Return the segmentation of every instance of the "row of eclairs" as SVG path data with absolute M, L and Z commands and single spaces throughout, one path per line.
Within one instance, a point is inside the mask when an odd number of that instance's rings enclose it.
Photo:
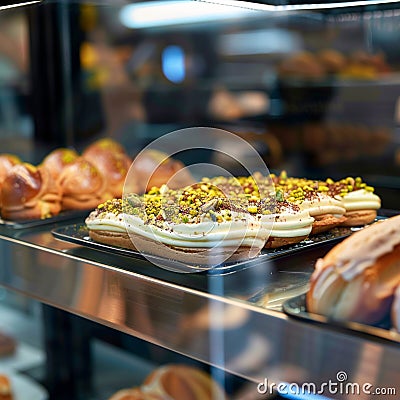
M 264 176 L 259 173 L 237 177 L 214 176 L 195 181 L 181 162 L 155 150 L 143 151 L 134 163 L 121 145 L 110 139 L 102 139 L 91 144 L 80 154 L 70 149 L 58 149 L 49 154 L 38 167 L 28 164 L 11 155 L 0 155 L 0 208 L 2 219 L 15 220 L 51 217 L 64 210 L 79 209 L 94 209 L 85 220 L 91 239 L 97 242 L 126 248 L 191 264 L 212 266 L 221 261 L 235 262 L 256 257 L 264 248 L 272 249 L 295 244 L 315 235 L 342 226 L 369 226 L 355 233 L 333 248 L 324 258 L 317 261 L 307 298 L 307 310 L 335 318 L 374 324 L 389 316 L 395 329 L 400 330 L 400 216 L 376 222 L 377 212 L 381 206 L 381 199 L 361 177 L 318 180 L 288 176 L 284 171 L 277 175 Z M 367 298 L 377 300 L 365 302 Z

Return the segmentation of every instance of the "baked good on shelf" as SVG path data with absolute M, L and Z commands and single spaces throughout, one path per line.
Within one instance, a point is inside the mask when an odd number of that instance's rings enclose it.
M 284 199 L 290 203 L 295 204 L 302 210 L 307 210 L 312 218 L 314 219 L 311 234 L 318 234 L 329 230 L 347 221 L 345 216 L 346 210 L 340 199 L 335 198 L 328 192 L 329 188 L 322 182 L 303 178 L 298 178 L 288 177 L 284 171 L 278 176 L 271 176 L 275 185 L 275 189 L 278 197 Z
M 22 162 L 17 156 L 10 154 L 0 154 L 0 189 L 1 191 L 1 186 L 4 180 L 13 166 Z M 2 206 L 1 201 L 1 194 L 0 197 L 0 210 Z
M 130 191 L 138 193 L 143 193 L 148 191 L 153 187 L 160 187 L 165 184 L 172 189 L 178 189 L 192 184 L 195 182 L 189 171 L 182 162 L 173 158 L 162 152 L 155 150 L 145 150 L 138 154 L 133 163 L 128 176 L 127 187 L 130 187 Z
M 110 198 L 117 197 L 122 197 L 124 186 L 126 176 L 131 165 L 132 160 L 127 154 L 123 146 L 114 140 L 109 138 L 105 138 L 96 141 L 87 147 L 81 156 L 94 165 L 102 175 L 105 181 Z
M 374 192 L 374 188 L 368 185 L 359 177 L 348 177 L 336 182 L 327 178 L 325 185 L 328 189 L 329 194 L 334 197 L 340 199 L 346 210 L 345 216 L 347 220 L 342 223 L 343 226 L 353 226 L 364 225 L 373 222 L 377 216 L 377 211 L 381 206 L 381 200 Z
M 39 219 L 47 218 L 57 215 L 61 209 L 61 197 L 59 185 L 55 182 L 50 173 L 45 167 L 36 167 L 27 163 L 14 165 L 2 184 L 0 195 L 2 205 L 1 216 L 6 220 L 16 220 Z
M 247 208 L 260 222 L 263 228 L 269 232 L 269 236 L 264 246 L 266 248 L 275 248 L 298 243 L 307 238 L 311 232 L 314 220 L 310 215 L 308 210 L 301 209 L 297 204 L 287 202 L 283 196 L 279 196 L 279 193 L 275 193 L 272 182 L 258 174 L 254 176 L 233 178 L 219 177 L 215 177 L 211 179 L 203 178 L 203 182 L 208 182 L 217 187 L 223 192 L 227 194 L 230 199 L 237 199 L 247 204 Z
M 340 72 L 346 65 L 347 61 L 345 56 L 340 52 L 334 49 L 324 49 L 317 53 L 318 59 L 324 68 L 327 73 L 331 74 L 335 74 Z
M 47 155 L 43 160 L 41 164 L 49 170 L 55 180 L 57 180 L 65 167 L 69 165 L 75 161 L 79 158 L 79 154 L 75 150 L 67 148 L 60 148 L 55 150 L 54 150 Z
M 148 193 L 140 197 L 136 195 L 126 196 L 123 200 L 115 199 L 100 205 L 86 220 L 90 236 L 94 241 L 124 247 L 190 264 L 205 265 L 215 265 L 227 260 L 236 261 L 255 257 L 263 248 L 268 232 L 256 217 L 251 214 L 243 204 L 227 198 L 210 183 L 199 183 L 177 191 L 169 189 L 165 186 L 153 189 Z
M 369 226 L 355 233 L 337 245 L 322 258 L 317 261 L 315 270 L 312 275 L 310 289 L 306 297 L 308 312 L 320 314 L 339 320 L 353 321 L 370 324 L 378 323 L 389 315 L 395 289 L 400 283 L 400 215 Z
M 110 198 L 117 197 L 122 197 L 126 176 L 131 165 L 131 161 L 127 155 L 119 153 L 114 153 L 108 151 L 104 152 L 100 152 L 86 155 L 85 159 L 92 163 L 102 175 L 107 187 L 107 191 L 110 195 Z
M 159 395 L 164 399 L 173 400 L 224 400 L 227 398 L 225 392 L 215 380 L 207 373 L 197 368 L 191 366 L 180 364 L 169 364 L 155 369 L 145 380 L 141 388 L 144 393 L 153 393 Z
M 59 182 L 62 193 L 62 210 L 81 210 L 90 209 L 95 207 L 110 196 L 107 192 L 106 182 L 95 166 L 83 158 L 79 158 L 64 168 L 59 178 Z
M 22 161 L 16 156 L 11 154 L 7 154 L 3 153 L 5 154 L 0 154 L 0 186 L 3 181 L 7 175 L 10 170 L 14 165 L 22 163 Z
M 4 374 L 0 374 L 0 400 L 13 400 L 14 397 L 10 380 L 8 376 Z
M 317 56 L 312 53 L 307 51 L 298 52 L 283 60 L 278 67 L 278 75 L 282 78 L 297 78 L 309 80 L 321 79 L 325 77 L 326 72 L 320 61 L 318 60 Z
M 98 155 L 100 153 L 108 152 L 116 154 L 126 155 L 126 151 L 122 145 L 113 139 L 109 138 L 103 138 L 97 140 L 86 147 L 82 154 L 83 157 L 90 157 Z
M 145 393 L 138 388 L 130 388 L 128 389 L 124 389 L 120 390 L 110 397 L 108 400 L 165 400 L 165 398 L 158 395 L 159 394 Z

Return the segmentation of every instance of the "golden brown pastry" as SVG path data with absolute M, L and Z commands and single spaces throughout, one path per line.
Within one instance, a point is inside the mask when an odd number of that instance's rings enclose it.
M 144 393 L 160 395 L 163 399 L 174 400 L 219 400 L 226 399 L 226 395 L 223 390 L 216 381 L 212 379 L 210 375 L 194 367 L 176 364 L 170 364 L 156 369 L 146 378 L 141 389 Z
M 326 72 L 323 66 L 317 57 L 313 54 L 305 51 L 297 53 L 286 59 L 282 61 L 278 68 L 278 73 L 281 78 L 291 78 L 314 79 L 320 79 L 325 77 Z
M 165 400 L 165 398 L 157 395 L 158 394 L 144 393 L 138 388 L 132 388 L 130 389 L 123 389 L 117 392 L 111 397 L 110 396 L 109 400 Z
M 62 208 L 65 210 L 83 210 L 95 207 L 109 196 L 107 189 L 105 180 L 97 168 L 88 161 L 83 158 L 80 158 L 71 164 L 65 167 L 60 176 L 59 181 L 62 192 Z
M 128 156 L 120 153 L 115 153 L 107 151 L 100 151 L 97 153 L 88 154 L 84 157 L 95 166 L 104 178 L 108 193 L 110 193 L 110 197 L 122 197 L 125 181 L 131 162 Z
M 11 384 L 10 380 L 8 376 L 3 374 L 0 374 L 0 400 L 13 400 L 13 396 Z
M 60 148 L 55 150 L 50 153 L 43 159 L 42 164 L 44 166 L 49 170 L 55 180 L 57 180 L 65 167 L 69 165 L 75 161 L 79 158 L 79 154 L 75 150 L 66 148 Z
M 389 315 L 391 305 L 395 289 L 400 283 L 400 215 L 381 222 L 378 222 L 354 234 L 333 248 L 324 258 L 317 261 L 315 270 L 311 278 L 310 290 L 307 295 L 307 310 L 312 313 L 325 315 L 333 319 L 353 321 L 370 324 L 377 323 Z
M 319 52 L 317 56 L 319 60 L 323 66 L 326 71 L 331 74 L 335 74 L 341 71 L 345 67 L 346 63 L 346 58 L 343 54 L 336 50 L 332 49 L 324 49 Z
M 0 154 L 0 185 L 4 180 L 10 170 L 14 165 L 19 164 L 22 162 L 17 156 L 10 154 Z
M 0 202 L 2 203 L 1 216 L 6 220 L 42 219 L 57 215 L 61 209 L 61 198 L 59 185 L 55 182 L 50 173 L 45 167 L 36 167 L 29 164 L 25 163 L 13 166 L 2 185 L 0 195 Z
M 164 184 L 167 184 L 170 189 L 178 189 L 192 184 L 195 182 L 189 171 L 181 161 L 168 157 L 168 155 L 162 152 L 155 150 L 145 150 L 136 157 L 129 173 L 129 180 L 128 184 L 131 192 L 142 193 L 149 191 L 153 187 L 160 187 Z
M 114 140 L 110 138 L 103 138 L 94 142 L 87 147 L 84 151 L 82 155 L 84 157 L 91 157 L 95 155 L 99 154 L 99 152 L 108 152 L 122 154 L 127 154 L 124 148 L 121 144 Z

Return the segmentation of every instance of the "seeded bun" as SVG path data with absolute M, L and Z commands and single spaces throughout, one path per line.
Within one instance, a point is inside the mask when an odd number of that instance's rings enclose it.
M 331 318 L 341 320 L 348 320 L 370 324 L 377 323 L 388 316 L 396 287 L 400 284 L 400 215 L 381 222 L 378 222 L 355 233 L 333 248 L 324 258 L 317 261 L 315 270 L 311 278 L 311 286 L 306 298 L 308 312 L 325 315 Z

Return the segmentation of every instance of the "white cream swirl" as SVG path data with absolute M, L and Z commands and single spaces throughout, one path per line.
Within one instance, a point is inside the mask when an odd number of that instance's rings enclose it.
M 378 210 L 381 206 L 381 201 L 379 197 L 375 194 L 364 189 L 360 189 L 349 193 L 342 197 L 342 202 L 346 209 L 346 211 L 365 210 Z M 338 199 L 341 196 L 337 196 Z
M 123 214 L 103 213 L 97 217 L 93 212 L 86 220 L 87 227 L 91 230 L 101 230 L 125 233 L 136 235 L 171 246 L 189 248 L 211 248 L 216 246 L 231 247 L 247 246 L 250 247 L 262 248 L 269 235 L 268 227 L 264 227 L 258 219 L 249 215 L 245 216 L 232 214 L 232 221 L 215 222 L 206 220 L 202 222 L 194 224 L 187 223 L 169 224 L 165 224 L 163 228 L 151 224 L 147 224 L 141 219 L 134 215 Z
M 331 214 L 337 216 L 341 216 L 345 214 L 346 210 L 344 205 L 341 200 L 332 197 L 322 193 L 316 193 L 312 198 L 304 200 L 299 207 L 309 212 L 310 216 L 315 217 L 323 215 Z
M 270 230 L 270 236 L 272 237 L 289 238 L 306 236 L 310 234 L 314 220 L 309 214 L 308 210 L 299 210 L 299 211 L 287 209 L 288 210 L 282 210 L 277 214 L 270 215 L 263 215 L 261 218 L 261 222 L 266 230 Z

